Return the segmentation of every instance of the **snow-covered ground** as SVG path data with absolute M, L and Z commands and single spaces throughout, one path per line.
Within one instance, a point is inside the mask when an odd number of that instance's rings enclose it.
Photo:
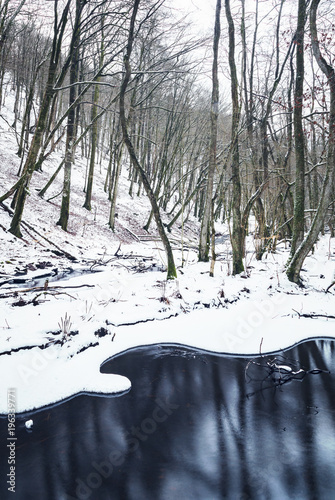
M 9 233 L 10 216 L 0 205 L 0 414 L 7 412 L 7 389 L 16 388 L 16 412 L 29 411 L 83 393 L 112 394 L 130 389 L 131 381 L 119 375 L 101 374 L 99 368 L 105 360 L 133 347 L 157 343 L 181 344 L 213 352 L 250 355 L 281 350 L 307 338 L 320 337 L 335 337 L 335 288 L 325 291 L 334 279 L 335 259 L 335 240 L 326 235 L 320 238 L 313 253 L 306 260 L 302 274 L 305 286 L 301 288 L 287 281 L 284 271 L 290 248 L 283 242 L 279 244 L 275 253 L 266 254 L 261 262 L 255 261 L 253 237 L 248 236 L 245 274 L 234 277 L 230 275 L 231 257 L 227 226 L 218 224 L 217 255 L 214 278 L 210 277 L 208 264 L 197 262 L 198 224 L 191 220 L 184 227 L 182 249 L 180 224 L 176 224 L 171 236 L 178 270 L 178 280 L 166 282 L 165 255 L 161 244 L 155 237 L 150 241 L 138 241 L 150 211 L 149 203 L 144 196 L 129 198 L 126 166 L 123 171 L 117 208 L 118 216 L 114 234 L 108 227 L 109 202 L 103 190 L 105 166 L 97 166 L 92 213 L 82 209 L 85 162 L 77 157 L 73 174 L 73 191 L 69 232 L 65 233 L 55 224 L 59 216 L 60 195 L 49 202 L 39 199 L 37 192 L 46 182 L 61 160 L 60 152 L 55 152 L 45 164 L 42 173 L 34 174 L 23 218 L 39 233 L 23 228 L 23 240 L 18 240 Z M 15 182 L 20 159 L 16 155 L 15 133 L 10 129 L 12 102 L 9 96 L 0 114 L 6 116 L 7 122 L 0 117 L 0 195 Z M 61 279 L 45 283 L 46 275 L 37 282 L 9 283 L 12 278 L 28 280 L 49 273 Z M 60 176 L 45 197 L 50 198 L 60 192 L 62 180 Z M 74 262 L 59 253 L 60 248 L 77 258 Z M 65 276 L 63 270 L 76 271 Z M 151 233 L 153 237 L 157 235 L 153 226 Z

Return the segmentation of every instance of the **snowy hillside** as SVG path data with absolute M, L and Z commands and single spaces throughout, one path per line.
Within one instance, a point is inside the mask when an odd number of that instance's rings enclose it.
M 143 229 L 150 212 L 150 205 L 144 195 L 131 198 L 128 193 L 127 166 L 123 165 L 122 178 L 117 205 L 118 215 L 114 234 L 108 227 L 109 202 L 104 191 L 105 165 L 97 166 L 92 212 L 85 211 L 83 192 L 86 162 L 78 157 L 73 168 L 73 190 L 68 233 L 56 226 L 60 211 L 62 174 L 57 179 L 43 200 L 36 193 L 47 181 L 62 159 L 57 151 L 44 163 L 43 172 L 34 174 L 24 213 L 23 239 L 19 240 L 7 231 L 10 225 L 9 200 L 0 209 L 0 376 L 2 386 L 0 413 L 7 412 L 6 387 L 16 387 L 18 392 L 17 411 L 21 412 L 47 405 L 82 392 L 109 394 L 129 389 L 130 383 L 125 377 L 100 374 L 99 367 L 106 359 L 132 347 L 154 343 L 182 344 L 221 353 L 256 354 L 282 349 L 310 337 L 335 337 L 335 287 L 329 287 L 334 280 L 335 258 L 335 240 L 326 234 L 318 242 L 313 253 L 306 260 L 302 274 L 305 287 L 301 288 L 289 282 L 284 272 L 289 253 L 288 243 L 280 242 L 275 253 L 264 255 L 261 262 L 256 261 L 252 234 L 247 238 L 246 274 L 230 276 L 231 258 L 228 226 L 217 225 L 215 278 L 209 277 L 209 264 L 197 263 L 198 223 L 192 219 L 183 227 L 176 223 L 170 236 L 178 269 L 178 279 L 166 282 L 165 255 L 153 223 L 148 237 Z M 20 161 L 16 154 L 17 146 L 14 132 L 11 128 L 13 102 L 8 96 L 0 116 L 0 185 L 2 194 L 16 182 Z

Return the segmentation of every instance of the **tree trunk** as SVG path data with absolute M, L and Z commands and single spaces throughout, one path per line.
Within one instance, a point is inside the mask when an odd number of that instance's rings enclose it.
M 119 147 L 119 151 L 118 152 L 115 145 L 114 149 L 111 153 L 113 156 L 113 166 L 112 181 L 110 191 L 110 199 L 111 203 L 110 210 L 109 222 L 109 226 L 114 232 L 115 227 L 116 205 L 118 191 L 119 179 L 121 172 L 122 162 L 121 164 L 122 158 L 123 146 L 122 143 Z
M 320 50 L 316 24 L 316 15 L 320 0 L 312 0 L 310 11 L 310 21 L 311 39 L 314 56 L 322 72 L 326 75 L 330 90 L 329 134 L 326 173 L 324 178 L 320 200 L 311 227 L 304 240 L 298 248 L 289 263 L 287 270 L 287 275 L 290 281 L 299 283 L 301 268 L 305 259 L 315 243 L 323 226 L 325 216 L 332 199 L 335 177 L 335 75 L 334 68 L 328 64 L 321 54 Z
M 154 216 L 163 245 L 164 245 L 167 257 L 167 279 L 172 279 L 177 277 L 172 250 L 164 229 L 156 199 L 145 172 L 139 162 L 131 140 L 128 133 L 125 111 L 125 95 L 131 74 L 130 58 L 132 51 L 134 35 L 135 22 L 140 0 L 134 0 L 134 4 L 131 19 L 129 30 L 128 41 L 126 51 L 124 58 L 125 72 L 124 78 L 120 90 L 120 118 L 124 141 L 126 145 L 131 160 L 139 175 L 144 187 L 150 201 Z
M 68 223 L 70 206 L 71 180 L 71 173 L 73 160 L 74 156 L 76 132 L 77 128 L 76 123 L 76 110 L 72 105 L 76 98 L 76 86 L 74 85 L 77 80 L 79 72 L 79 43 L 80 35 L 79 24 L 81 13 L 81 7 L 80 0 L 76 0 L 76 19 L 75 26 L 77 27 L 75 35 L 75 40 L 73 52 L 71 57 L 70 74 L 69 106 L 70 110 L 68 115 L 66 145 L 64 164 L 64 176 L 62 198 L 60 217 L 57 223 L 66 232 Z
M 294 124 L 295 146 L 296 169 L 295 170 L 295 201 L 294 208 L 293 231 L 291 254 L 292 257 L 296 250 L 304 239 L 304 220 L 305 198 L 305 144 L 303 127 L 302 122 L 303 96 L 304 70 L 304 34 L 306 10 L 306 0 L 299 0 L 298 11 L 298 19 L 296 35 L 296 74 L 295 87 L 294 110 Z
M 88 172 L 86 191 L 85 201 L 83 207 L 90 211 L 91 209 L 91 205 L 93 185 L 94 172 L 96 157 L 96 153 L 98 137 L 98 124 L 95 119 L 97 115 L 97 107 L 99 96 L 99 85 L 96 85 L 94 92 L 91 118 L 93 123 L 92 127 L 91 136 L 91 145 L 90 160 Z
M 239 149 L 238 130 L 240 117 L 240 113 L 238 91 L 238 83 L 235 60 L 235 39 L 234 24 L 230 8 L 230 0 L 225 0 L 226 18 L 227 18 L 229 34 L 229 62 L 231 82 L 232 110 L 232 124 L 231 128 L 232 154 L 231 166 L 232 170 L 232 183 L 233 187 L 232 200 L 233 228 L 231 234 L 231 240 L 233 256 L 233 267 L 232 271 L 233 275 L 243 272 L 244 268 L 243 264 L 244 248 L 244 231 L 242 226 L 241 209 L 241 186 L 240 177 L 239 154 Z
M 35 170 L 35 164 L 42 142 L 48 113 L 53 94 L 53 85 L 48 85 L 45 94 L 41 108 L 36 129 L 26 162 L 22 176 L 22 181 L 17 191 L 15 212 L 14 213 L 9 231 L 17 237 L 21 238 L 22 236 L 20 228 L 24 207 L 27 195 L 29 192 L 29 186 L 31 178 Z
M 36 131 L 34 135 L 24 167 L 20 185 L 17 193 L 15 210 L 9 231 L 17 237 L 22 237 L 20 227 L 25 203 L 29 188 L 31 178 L 35 170 L 36 160 L 42 143 L 48 116 L 49 109 L 54 95 L 54 85 L 56 77 L 56 73 L 57 67 L 61 53 L 62 40 L 67 22 L 69 9 L 71 0 L 68 0 L 67 4 L 65 5 L 61 19 L 58 24 L 57 7 L 57 1 L 55 5 L 54 36 L 48 75 L 48 79 L 45 92 L 43 97 L 37 122 Z M 65 70 L 62 75 L 65 76 Z
M 91 117 L 92 123 L 92 133 L 91 152 L 89 168 L 86 191 L 85 204 L 82 206 L 88 210 L 91 210 L 91 203 L 93 186 L 94 170 L 96 158 L 96 152 L 98 140 L 98 123 L 97 118 L 98 112 L 99 90 L 99 86 L 100 76 L 97 79 L 98 84 L 95 87 L 93 96 L 92 113 Z M 104 48 L 103 17 L 101 23 L 101 38 L 100 53 L 99 68 L 103 67 L 104 57 Z
M 211 122 L 210 138 L 209 163 L 206 194 L 204 210 L 201 225 L 199 247 L 199 261 L 207 262 L 209 259 L 211 224 L 211 218 L 213 215 L 212 205 L 213 207 L 213 193 L 214 175 L 216 166 L 217 137 L 219 106 L 219 92 L 218 69 L 218 55 L 220 36 L 220 24 L 221 0 L 217 0 L 216 6 L 215 21 L 213 44 L 212 86 L 211 110 L 210 114 Z

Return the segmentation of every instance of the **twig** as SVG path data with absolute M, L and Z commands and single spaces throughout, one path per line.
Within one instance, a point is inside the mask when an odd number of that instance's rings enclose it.
M 263 336 L 260 343 L 259 353 L 262 357 L 262 353 L 261 350 L 263 341 Z
M 325 292 L 328 293 L 331 287 L 333 287 L 335 284 L 335 279 L 327 288 Z
M 37 299 L 42 295 L 50 295 L 54 296 L 59 295 L 66 295 L 75 300 L 76 300 L 76 298 L 68 293 L 66 292 L 62 292 L 54 291 L 54 292 L 48 289 L 48 291 L 44 291 L 36 295 L 32 300 L 32 302 L 36 303 Z
M 300 313 L 294 309 L 291 309 L 298 314 L 299 318 L 303 317 L 308 318 L 312 318 L 310 319 L 321 317 L 329 319 L 335 319 L 335 316 L 331 315 L 323 314 L 312 313 L 308 314 L 304 313 Z

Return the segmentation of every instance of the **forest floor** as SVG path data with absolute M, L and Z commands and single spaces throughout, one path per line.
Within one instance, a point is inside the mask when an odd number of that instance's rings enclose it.
M 84 209 L 84 181 L 87 161 L 78 156 L 73 167 L 71 208 L 69 229 L 66 233 L 56 225 L 60 209 L 62 180 L 61 173 L 43 199 L 37 196 L 63 157 L 57 151 L 44 163 L 43 172 L 34 173 L 24 213 L 23 238 L 19 240 L 7 231 L 10 225 L 10 199 L 0 206 L 0 384 L 1 388 L 0 413 L 7 412 L 6 388 L 15 387 L 18 393 L 17 412 L 30 411 L 85 392 L 109 394 L 129 389 L 131 383 L 124 376 L 100 374 L 99 367 L 107 359 L 135 346 L 159 343 L 180 344 L 225 354 L 252 354 L 272 352 L 283 349 L 307 338 L 322 337 L 335 337 L 335 287 L 329 287 L 334 280 L 335 258 L 335 241 L 327 234 L 321 237 L 306 260 L 302 273 L 303 287 L 290 283 L 285 275 L 285 266 L 290 252 L 289 244 L 282 240 L 273 253 L 265 253 L 261 261 L 255 259 L 255 242 L 252 234 L 248 235 L 244 274 L 231 276 L 231 251 L 228 225 L 217 224 L 215 277 L 209 276 L 209 264 L 196 262 L 199 225 L 190 214 L 188 222 L 177 221 L 170 235 L 178 272 L 177 280 L 166 281 L 165 255 L 153 223 L 149 235 L 142 229 L 150 213 L 149 203 L 144 195 L 129 197 L 128 167 L 123 167 L 118 199 L 115 232 L 108 227 L 109 203 L 104 189 L 105 163 L 97 164 L 91 213 Z M 15 131 L 10 127 L 12 103 L 9 97 L 0 113 L 0 177 L 1 195 L 16 182 L 20 161 L 16 154 L 17 146 Z M 170 218 L 164 213 L 162 218 L 167 222 Z

